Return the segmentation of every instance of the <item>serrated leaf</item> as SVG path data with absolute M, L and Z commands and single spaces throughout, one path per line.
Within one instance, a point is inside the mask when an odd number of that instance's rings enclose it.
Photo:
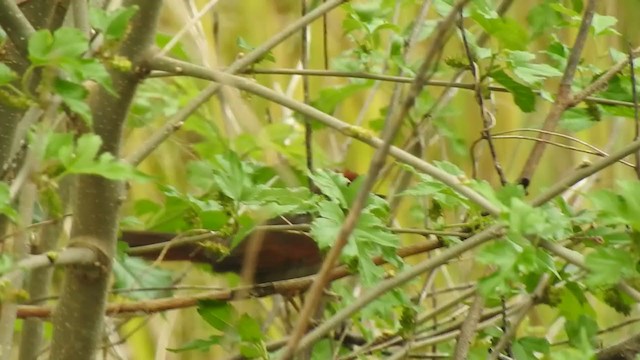
M 71 59 L 78 58 L 88 50 L 88 41 L 83 32 L 75 28 L 61 27 L 52 34 L 47 30 L 40 30 L 33 34 L 29 41 L 29 57 L 34 65 L 55 65 Z
M 232 200 L 239 201 L 245 199 L 246 190 L 252 186 L 249 175 L 245 171 L 250 170 L 244 166 L 235 152 L 229 151 L 227 153 L 218 155 L 215 157 L 218 163 L 213 178 L 216 184 L 221 191 Z
M 562 72 L 559 70 L 547 64 L 540 64 L 533 62 L 535 59 L 535 55 L 529 52 L 521 51 L 508 51 L 508 60 L 512 67 L 513 73 L 528 84 L 536 84 L 548 78 L 562 76 Z
M 347 208 L 348 204 L 342 190 L 348 185 L 348 180 L 343 176 L 334 172 L 322 170 L 321 170 L 309 175 L 316 187 L 331 200 L 336 202 L 342 208 Z
M 78 138 L 77 143 L 61 143 L 57 152 L 58 158 L 64 167 L 66 173 L 99 175 L 112 180 L 125 180 L 148 181 L 149 177 L 138 171 L 130 164 L 115 158 L 111 153 L 103 153 L 96 157 L 99 151 L 103 140 L 98 136 L 94 134 L 85 134 Z M 62 142 L 64 137 L 59 138 Z
M 625 250 L 607 247 L 595 249 L 596 251 L 587 255 L 585 259 L 585 263 L 590 271 L 587 277 L 587 281 L 590 285 L 594 286 L 613 285 L 623 279 L 639 275 L 635 269 L 637 261 L 633 258 L 632 254 Z
M 53 84 L 53 91 L 60 96 L 65 104 L 75 113 L 81 116 L 81 117 L 89 126 L 91 122 L 91 111 L 89 106 L 85 100 L 88 94 L 88 92 L 82 85 L 72 82 L 56 78 Z

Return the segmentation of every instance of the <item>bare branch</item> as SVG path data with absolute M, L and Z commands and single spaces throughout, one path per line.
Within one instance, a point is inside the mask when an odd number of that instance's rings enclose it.
M 555 101 L 543 124 L 543 129 L 549 131 L 555 129 L 564 111 L 571 106 L 572 101 L 571 94 L 571 86 L 580 58 L 583 48 L 587 38 L 595 10 L 595 0 L 589 0 L 586 5 L 585 10 L 580 27 L 573 46 L 557 92 Z M 546 146 L 545 142 L 537 142 L 534 146 L 524 166 L 520 176 L 520 183 L 526 188 L 529 184 L 541 159 Z M 541 133 L 539 138 L 548 139 L 547 133 Z
M 19 8 L 14 0 L 0 0 L 0 25 L 5 31 L 12 42 L 24 58 L 26 58 L 28 54 L 27 46 L 28 40 L 35 31 L 33 27 Z
M 477 292 L 463 324 L 460 329 L 460 333 L 458 337 L 456 345 L 452 359 L 459 360 L 463 360 L 468 358 L 469 349 L 476 335 L 476 330 L 484 305 L 484 299 L 482 295 Z
M 135 165 L 139 164 L 143 160 L 156 148 L 183 125 L 184 121 L 212 96 L 216 94 L 220 89 L 220 84 L 213 84 L 203 90 L 191 102 L 181 109 L 168 120 L 166 124 L 155 133 L 132 154 L 127 157 L 127 161 Z M 266 42 L 232 64 L 225 72 L 232 74 L 241 71 L 257 61 L 270 51 L 274 47 L 316 19 L 348 0 L 330 0 L 317 7 L 304 16 L 294 22 Z M 148 54 L 151 58 L 155 54 Z

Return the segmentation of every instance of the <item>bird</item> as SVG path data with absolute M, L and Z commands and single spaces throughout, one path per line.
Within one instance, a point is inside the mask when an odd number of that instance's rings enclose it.
M 257 283 L 272 282 L 316 274 L 322 263 L 322 253 L 316 242 L 306 232 L 275 229 L 259 229 L 252 232 L 226 254 L 216 249 L 229 247 L 232 239 L 219 236 L 212 236 L 210 240 L 214 246 L 201 242 L 178 243 L 174 246 L 167 242 L 175 238 L 178 234 L 151 231 L 123 230 L 120 238 L 135 254 L 149 260 L 159 259 L 171 261 L 187 261 L 198 263 L 209 264 L 215 272 L 242 274 L 250 258 L 255 260 L 252 278 Z M 309 224 L 312 216 L 305 214 L 288 216 L 282 216 L 268 220 L 264 225 L 292 225 Z M 170 246 L 166 248 L 156 246 L 147 251 L 134 251 L 145 246 L 166 243 Z
M 307 232 L 270 228 L 262 229 L 258 228 L 245 237 L 237 246 L 231 248 L 227 255 L 218 249 L 230 247 L 231 239 L 219 236 L 212 236 L 209 243 L 190 242 L 173 245 L 167 242 L 177 237 L 177 234 L 150 231 L 122 230 L 120 239 L 137 255 L 150 260 L 187 261 L 209 264 L 215 272 L 222 273 L 229 272 L 247 276 L 256 283 L 272 282 L 313 275 L 320 269 L 323 259 L 323 253 L 314 239 Z M 314 218 L 309 214 L 294 214 L 276 217 L 267 221 L 263 225 L 309 225 Z M 360 174 L 349 170 L 334 171 L 344 176 L 350 185 Z M 153 246 L 149 251 L 147 245 L 167 243 L 168 247 Z M 253 263 L 253 269 L 246 269 L 249 263 Z M 248 274 L 242 272 L 248 270 L 253 272 Z

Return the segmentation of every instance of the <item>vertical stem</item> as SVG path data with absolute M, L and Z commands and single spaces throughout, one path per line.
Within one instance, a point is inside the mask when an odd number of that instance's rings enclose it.
M 82 174 L 77 177 L 74 189 L 73 218 L 70 246 L 83 247 L 93 250 L 96 254 L 98 259 L 95 264 L 71 266 L 66 269 L 65 278 L 60 297 L 53 319 L 53 336 L 51 350 L 51 358 L 56 360 L 93 359 L 101 337 L 103 326 L 103 321 L 112 263 L 117 240 L 118 213 L 123 192 L 123 183 L 102 177 Z M 107 152 L 119 157 L 121 139 L 124 123 L 135 92 L 141 78 L 136 71 L 147 50 L 154 42 L 157 21 L 162 2 L 154 0 L 131 0 L 125 2 L 125 6 L 137 5 L 139 9 L 131 22 L 130 30 L 119 51 L 119 55 L 132 61 L 132 71 L 126 72 L 115 69 L 109 70 L 116 96 L 101 87 L 93 94 L 90 103 L 93 120 L 93 130 L 102 140 L 101 153 Z
M 13 357 L 11 349 L 13 344 L 14 328 L 17 315 L 17 298 L 19 290 L 23 288 L 24 274 L 19 272 L 11 281 L 11 288 L 13 292 L 10 299 L 4 299 L 0 311 L 0 360 L 9 360 Z M 27 227 L 32 221 L 33 208 L 36 195 L 36 187 L 32 182 L 28 182 L 23 188 L 20 194 L 19 204 L 20 220 L 20 227 L 18 233 L 14 238 L 13 249 L 14 259 L 19 260 L 27 256 L 29 247 L 29 243 Z

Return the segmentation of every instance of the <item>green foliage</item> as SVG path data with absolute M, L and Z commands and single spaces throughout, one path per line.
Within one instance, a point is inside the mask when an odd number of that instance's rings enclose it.
M 39 30 L 28 40 L 29 58 L 32 64 L 31 72 L 36 68 L 43 68 L 45 72 L 44 76 L 45 82 L 40 85 L 40 89 L 54 92 L 61 97 L 66 105 L 74 112 L 81 116 L 85 121 L 90 122 L 91 114 L 89 107 L 85 102 L 88 92 L 84 87 L 83 82 L 93 80 L 115 95 L 111 82 L 111 78 L 105 67 L 97 59 L 82 57 L 88 50 L 88 42 L 84 34 L 78 29 L 63 27 L 52 33 L 48 30 Z
M 249 52 L 253 51 L 255 48 L 248 43 L 244 38 L 238 36 L 237 41 L 237 46 L 242 50 L 248 53 Z M 255 62 L 257 64 L 263 62 L 275 62 L 275 58 L 271 52 L 268 52 Z
M 17 74 L 10 69 L 6 64 L 2 63 L 0 63 L 0 86 L 4 86 L 8 84 L 17 79 Z
M 384 201 L 375 195 L 371 195 L 366 206 L 361 213 L 357 223 L 342 254 L 342 260 L 358 271 L 365 285 L 371 285 L 380 280 L 384 275 L 384 271 L 372 263 L 372 259 L 376 256 L 381 256 L 390 261 L 396 266 L 402 266 L 402 260 L 395 254 L 395 250 L 399 245 L 399 238 L 387 230 L 384 222 L 389 213 Z M 327 198 L 319 201 L 318 206 L 318 216 L 311 224 L 311 234 L 323 250 L 332 246 L 338 237 L 348 211 L 358 192 L 363 178 L 361 177 L 350 185 L 342 175 L 326 171 L 320 171 L 311 175 L 313 182 Z
M 532 89 L 514 80 L 503 71 L 499 70 L 500 71 L 495 71 L 490 74 L 491 78 L 507 89 L 512 94 L 514 101 L 523 112 L 531 112 L 535 110 L 536 96 Z
M 132 6 L 130 7 L 121 7 L 111 12 L 108 12 L 99 8 L 91 8 L 89 14 L 91 26 L 103 34 L 107 41 L 116 41 L 123 38 L 127 31 L 130 20 L 138 11 L 138 6 Z
M 507 56 L 506 60 L 514 74 L 526 83 L 530 85 L 538 85 L 540 82 L 549 78 L 558 77 L 562 75 L 561 71 L 547 64 L 541 63 L 535 63 L 536 55 L 530 52 L 524 51 L 514 51 L 516 50 L 507 52 Z
M 535 353 L 547 355 L 550 353 L 550 347 L 549 343 L 546 339 L 542 338 L 528 337 L 523 337 L 518 339 L 513 344 L 512 350 L 514 357 L 518 359 L 529 360 L 534 360 L 538 359 Z
M 6 216 L 13 221 L 17 221 L 17 214 L 16 210 L 12 207 L 10 193 L 10 189 L 9 185 L 5 182 L 0 182 L 0 214 Z
M 520 25 L 518 21 L 504 16 L 500 17 L 494 12 L 475 11 L 471 17 L 474 20 L 490 35 L 497 39 L 501 47 L 511 50 L 524 50 L 528 40 L 529 36 L 526 29 Z
M 200 301 L 198 305 L 198 313 L 201 317 L 213 330 L 214 334 L 205 339 L 196 339 L 178 348 L 168 349 L 173 352 L 181 352 L 195 350 L 206 351 L 212 346 L 221 346 L 228 349 L 239 349 L 240 354 L 245 358 L 254 359 L 268 359 L 268 354 L 264 340 L 264 335 L 257 320 L 247 314 L 240 314 L 229 304 L 224 302 L 212 301 Z
M 451 35 L 427 73 L 430 83 L 423 88 L 409 111 L 394 144 L 433 164 L 493 204 L 501 214 L 493 216 L 443 182 L 401 164 L 413 177 L 400 194 L 389 191 L 397 182 L 398 162 L 389 162 L 375 191 L 395 194 L 393 199 L 370 194 L 339 260 L 357 275 L 347 281 L 330 284 L 340 301 L 329 300 L 325 312 L 332 315 L 408 265 L 395 253 L 401 246 L 437 242 L 438 246 L 456 246 L 494 223 L 504 226 L 504 233 L 434 270 L 428 289 L 417 279 L 382 295 L 344 323 L 344 332 L 375 344 L 383 343 L 390 333 L 416 342 L 428 326 L 418 318 L 442 303 L 427 301 L 423 295 L 436 297 L 443 282 L 473 281 L 491 309 L 504 299 L 509 306 L 532 293 L 543 276 L 550 275 L 549 286 L 534 305 L 546 304 L 536 319 L 546 326 L 551 319 L 564 318 L 567 344 L 553 348 L 534 326 L 521 326 L 510 348 L 515 359 L 579 359 L 593 357 L 604 305 L 623 315 L 633 314 L 635 301 L 617 285 L 622 281 L 637 289 L 640 282 L 640 181 L 619 181 L 617 188 L 575 194 L 590 201 L 579 205 L 561 198 L 535 208 L 521 185 L 496 186 L 496 178 L 480 169 L 478 179 L 469 179 L 468 170 L 482 168 L 492 160 L 486 155 L 474 165 L 468 160 L 469 144 L 481 135 L 484 125 L 469 123 L 478 113 L 467 85 L 450 106 L 439 99 L 447 80 L 462 70 L 465 84 L 471 83 L 470 61 L 460 40 L 464 31 L 482 95 L 497 121 L 497 128 L 538 127 L 548 109 L 573 47 L 571 39 L 582 21 L 584 2 L 543 0 L 523 5 L 525 13 L 498 15 L 496 1 L 475 0 L 461 11 L 463 29 L 451 28 Z M 66 117 L 39 119 L 28 133 L 27 154 L 41 142 L 45 150 L 31 179 L 40 191 L 35 220 L 59 219 L 67 211 L 57 191 L 66 175 L 87 174 L 120 181 L 146 182 L 144 188 L 132 190 L 125 202 L 121 224 L 166 232 L 206 229 L 229 239 L 233 248 L 265 220 L 286 215 L 306 214 L 313 218 L 309 232 L 325 254 L 338 238 L 365 178 L 350 181 L 337 172 L 307 169 L 304 120 L 312 121 L 314 168 L 354 166 L 363 171 L 370 160 L 358 152 L 341 153 L 344 138 L 300 112 L 288 112 L 256 94 L 244 97 L 228 87 L 218 93 L 219 99 L 197 109 L 144 166 L 155 175 L 150 177 L 103 149 L 112 148 L 90 130 L 92 112 L 87 100 L 94 82 L 116 97 L 110 74 L 132 71 L 132 60 L 117 57 L 138 7 L 122 7 L 110 12 L 95 8 L 87 15 L 99 41 L 91 44 L 84 32 L 70 27 L 35 32 L 28 42 L 29 69 L 18 75 L 10 63 L 0 62 L 0 101 L 16 109 L 34 106 L 46 111 L 59 96 L 65 112 L 79 114 L 85 124 Z M 415 24 L 418 1 L 377 0 L 346 2 L 340 9 L 341 28 L 340 41 L 330 41 L 328 56 L 334 70 L 415 76 L 437 25 L 452 10 L 453 0 L 435 0 L 427 20 Z M 250 358 L 269 358 L 266 344 L 284 331 L 264 324 L 262 314 L 240 312 L 227 302 L 201 301 L 197 311 L 210 329 L 202 338 L 195 336 L 172 352 L 219 348 Z M 358 114 L 364 115 L 354 132 L 366 134 L 382 131 L 389 108 L 394 82 L 357 79 L 338 81 L 315 78 L 311 81 L 310 106 L 353 122 Z M 184 111 L 186 105 L 199 98 L 205 80 L 176 76 L 144 79 L 138 88 L 124 129 L 126 152 L 137 146 L 136 139 L 146 139 L 156 127 Z M 633 106 L 604 105 L 602 99 L 633 103 L 632 80 L 628 68 L 619 71 L 589 99 L 562 113 L 560 127 L 573 133 L 605 125 L 614 115 L 634 119 Z M 172 273 L 119 254 L 114 265 L 114 288 L 135 301 L 172 296 L 168 289 L 172 284 Z M 612 64 L 629 55 L 610 46 L 609 52 L 584 51 L 570 89 L 578 92 L 602 77 Z M 586 48 L 620 40 L 615 17 L 595 13 Z M 212 40 L 223 46 L 227 38 L 236 40 L 230 53 L 215 53 L 219 65 L 261 46 L 247 41 L 257 34 L 228 28 L 223 36 Z M 184 61 L 215 65 L 199 53 L 210 38 L 189 34 L 167 54 Z M 0 183 L 0 214 L 15 223 L 19 220 L 10 190 L 16 175 L 3 167 L 14 164 L 1 164 L 4 177 Z M 503 332 L 498 325 L 480 330 L 468 358 L 483 358 Z M 352 349 L 328 337 L 313 346 L 313 360 L 348 355 Z M 297 63 L 297 39 L 291 52 L 269 52 L 256 62 L 265 69 Z M 561 245 L 584 257 L 585 268 L 581 268 L 539 246 L 543 240 Z M 510 180 L 523 157 L 498 143 L 498 156 Z M 393 220 L 425 233 L 398 236 L 389 225 Z M 513 105 L 498 97 L 493 113 L 491 92 L 498 85 L 510 93 Z M 168 20 L 169 35 L 155 34 L 156 47 L 165 47 L 174 37 Z M 0 254 L 0 273 L 12 270 L 16 259 Z M 445 251 L 412 258 L 409 264 L 431 261 Z M 321 68 L 317 48 L 312 48 L 309 68 Z M 540 170 L 535 175 L 551 182 L 564 176 Z M 301 96 L 293 81 L 285 93 L 295 99 Z M 415 26 L 419 26 L 413 49 L 406 48 Z M 402 200 L 391 219 L 390 202 Z M 437 345 L 438 351 L 452 351 L 450 343 Z M 313 24 L 311 46 L 316 46 L 317 30 Z M 375 266 L 374 258 L 383 258 L 389 265 Z M 368 102 L 376 104 L 366 109 L 355 107 Z M 533 195 L 545 190 L 535 187 L 528 189 Z M 382 351 L 364 356 L 386 357 Z M 265 86 L 267 76 L 254 79 Z M 151 287 L 154 291 L 124 291 Z M 460 268 L 458 259 L 470 265 Z M 288 6 L 278 4 L 279 13 Z
M 171 292 L 167 290 L 156 290 L 166 288 L 167 289 L 173 285 L 173 280 L 170 272 L 150 265 L 140 258 L 130 257 L 125 255 L 121 255 L 114 261 L 113 270 L 115 281 L 113 285 L 114 289 L 124 291 L 123 296 L 136 300 L 142 300 L 166 297 L 171 296 Z
M 49 166 L 52 170 L 51 175 L 60 178 L 68 174 L 86 174 L 99 175 L 114 180 L 127 180 L 146 181 L 150 178 L 143 174 L 124 161 L 117 159 L 111 154 L 107 152 L 100 153 L 102 144 L 102 140 L 99 136 L 92 134 L 86 134 L 81 136 L 76 140 L 71 133 L 52 133 L 47 135 L 44 160 L 48 162 Z

